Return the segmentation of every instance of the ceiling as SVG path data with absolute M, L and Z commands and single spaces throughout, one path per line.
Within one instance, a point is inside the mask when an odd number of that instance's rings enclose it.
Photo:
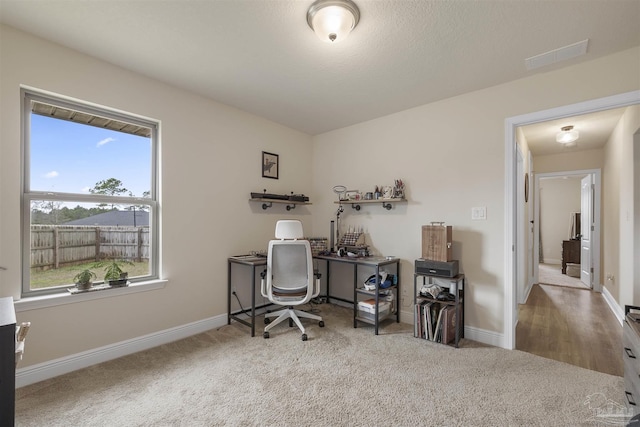
M 550 155 L 574 151 L 597 149 L 604 147 L 626 108 L 618 108 L 604 111 L 528 125 L 521 128 L 533 156 Z M 556 135 L 562 127 L 572 125 L 579 133 L 579 139 L 572 145 L 566 145 L 555 142 Z
M 120 66 L 313 135 L 340 128 L 446 98 L 596 58 L 640 45 L 640 0 L 543 1 L 539 0 L 355 0 L 361 12 L 360 22 L 350 36 L 341 43 L 331 44 L 320 41 L 307 25 L 305 14 L 312 0 L 170 0 L 166 1 L 48 0 L 0 0 L 0 22 Z M 588 39 L 588 54 L 528 72 L 524 59 Z

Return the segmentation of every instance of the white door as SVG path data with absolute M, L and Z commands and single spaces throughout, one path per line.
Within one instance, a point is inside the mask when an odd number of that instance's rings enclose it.
M 592 177 L 589 175 L 581 180 L 581 271 L 580 278 L 583 283 L 591 288 L 592 284 L 592 276 L 591 272 L 592 264 L 592 254 L 591 250 L 593 223 L 593 194 Z

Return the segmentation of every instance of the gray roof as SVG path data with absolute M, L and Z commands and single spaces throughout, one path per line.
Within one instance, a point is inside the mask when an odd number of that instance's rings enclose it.
M 127 210 L 125 211 L 113 210 L 111 211 L 84 218 L 67 222 L 63 225 L 87 225 L 110 226 L 149 226 L 149 213 L 141 210 Z

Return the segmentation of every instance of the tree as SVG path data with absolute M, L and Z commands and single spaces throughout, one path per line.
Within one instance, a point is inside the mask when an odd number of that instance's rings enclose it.
M 113 196 L 117 196 L 125 194 L 130 193 L 127 189 L 123 187 L 123 182 L 115 178 L 109 178 L 109 179 L 100 181 L 91 189 L 88 191 L 92 194 L 100 194 Z M 114 209 L 115 208 L 115 204 L 111 204 L 111 208 Z M 100 204 L 100 206 L 106 206 L 106 204 Z

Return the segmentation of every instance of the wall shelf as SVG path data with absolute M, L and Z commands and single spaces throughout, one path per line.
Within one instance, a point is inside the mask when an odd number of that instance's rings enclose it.
M 361 210 L 361 205 L 365 204 L 380 203 L 382 204 L 382 207 L 388 210 L 392 209 L 393 204 L 400 203 L 404 203 L 408 201 L 405 199 L 397 199 L 399 198 L 393 199 L 392 199 L 362 200 L 342 200 L 333 202 L 336 204 L 349 204 L 357 211 Z
M 262 209 L 265 210 L 273 206 L 273 204 L 285 204 L 288 211 L 295 209 L 296 205 L 311 205 L 311 202 L 301 202 L 288 200 L 272 199 L 252 198 L 248 200 L 251 202 L 258 202 L 262 203 Z

